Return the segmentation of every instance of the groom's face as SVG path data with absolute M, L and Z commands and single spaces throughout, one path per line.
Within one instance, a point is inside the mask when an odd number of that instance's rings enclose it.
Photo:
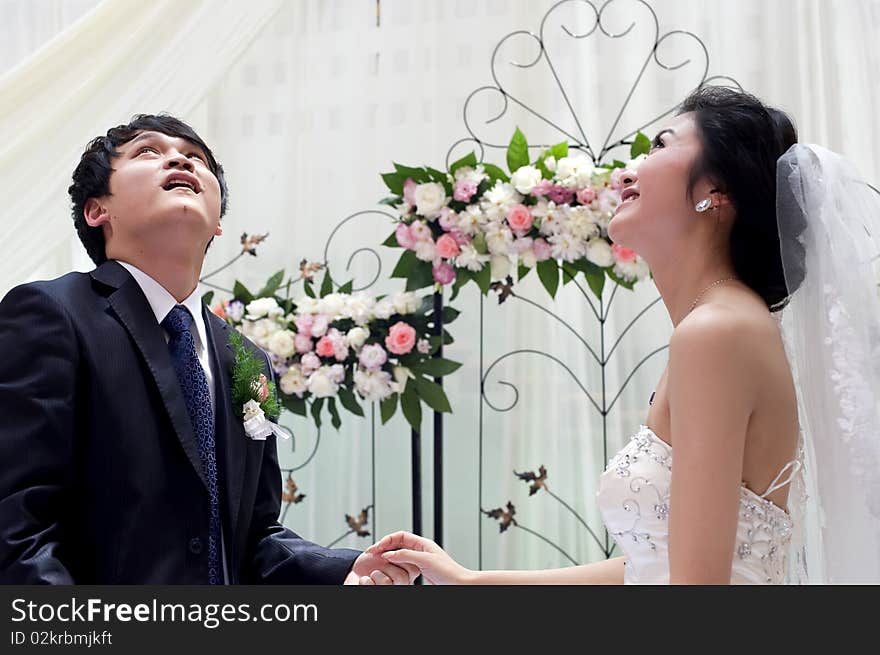
M 128 248 L 135 244 L 152 248 L 160 247 L 169 250 L 198 248 L 203 252 L 212 237 L 219 234 L 221 195 L 218 180 L 209 168 L 207 157 L 200 147 L 184 139 L 153 131 L 144 131 L 116 149 L 120 154 L 112 161 L 113 169 L 109 182 L 110 194 L 97 200 L 107 213 L 107 250 L 110 257 L 115 242 Z

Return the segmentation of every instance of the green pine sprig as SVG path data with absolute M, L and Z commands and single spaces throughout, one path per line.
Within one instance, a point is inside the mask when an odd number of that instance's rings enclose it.
M 243 337 L 238 330 L 232 329 L 230 333 L 229 341 L 234 353 L 234 361 L 232 377 L 232 395 L 235 411 L 241 413 L 244 405 L 251 400 L 257 400 L 257 394 L 256 390 L 260 375 L 264 373 L 263 368 L 263 362 L 249 349 L 244 345 Z M 265 415 L 275 421 L 281 413 L 277 398 L 274 382 L 268 382 L 269 393 L 267 397 L 260 405 Z

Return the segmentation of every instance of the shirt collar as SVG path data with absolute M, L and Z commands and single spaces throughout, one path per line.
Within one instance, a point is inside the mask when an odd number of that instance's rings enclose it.
M 157 323 L 161 324 L 170 311 L 178 304 L 185 306 L 193 316 L 197 335 L 201 346 L 206 346 L 207 342 L 206 335 L 206 328 L 202 313 L 202 303 L 197 288 L 186 298 L 180 303 L 163 287 L 151 277 L 133 265 L 123 261 L 115 260 L 129 271 L 142 290 L 156 318 Z

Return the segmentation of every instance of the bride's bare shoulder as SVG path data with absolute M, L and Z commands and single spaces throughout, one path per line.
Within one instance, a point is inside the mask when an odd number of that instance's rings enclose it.
M 708 303 L 697 307 L 675 327 L 670 342 L 670 357 L 675 353 L 685 354 L 695 353 L 705 356 L 707 349 L 710 351 L 719 350 L 719 355 L 741 357 L 756 352 L 760 345 L 766 343 L 778 333 L 778 327 L 772 316 L 766 309 L 749 302 L 733 302 Z

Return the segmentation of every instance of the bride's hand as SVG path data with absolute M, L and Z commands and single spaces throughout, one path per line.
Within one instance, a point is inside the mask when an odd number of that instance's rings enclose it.
M 366 552 L 380 556 L 387 561 L 400 566 L 407 564 L 415 565 L 420 569 L 422 576 L 432 585 L 454 584 L 472 584 L 476 582 L 474 572 L 467 569 L 455 561 L 439 546 L 431 540 L 406 532 L 397 532 L 387 536 L 368 548 Z M 361 584 L 373 584 L 369 578 L 361 578 Z

